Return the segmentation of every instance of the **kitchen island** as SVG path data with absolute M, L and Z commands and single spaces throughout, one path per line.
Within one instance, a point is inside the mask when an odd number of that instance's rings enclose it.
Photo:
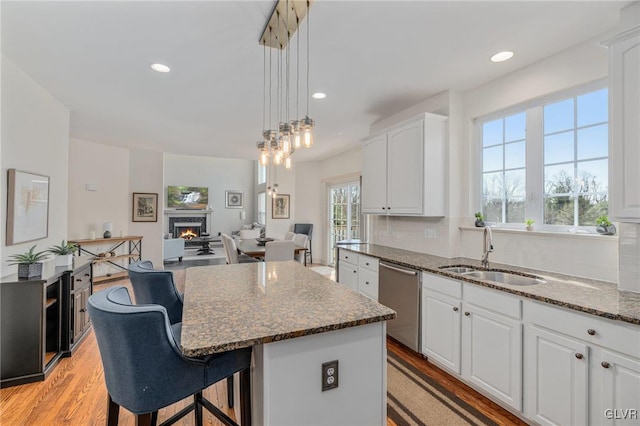
M 253 346 L 254 362 L 252 369 L 252 422 L 256 425 L 365 425 L 386 424 L 386 321 L 395 318 L 394 311 L 364 296 L 360 295 L 293 261 L 285 262 L 269 262 L 189 268 L 186 273 L 181 348 L 186 356 L 200 356 L 244 347 Z M 339 387 L 323 391 L 322 364 L 338 360 L 338 368 L 334 375 Z

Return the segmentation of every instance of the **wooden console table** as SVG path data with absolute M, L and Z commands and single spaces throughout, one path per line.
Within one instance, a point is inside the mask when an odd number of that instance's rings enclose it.
M 115 262 L 116 260 L 127 259 L 129 264 L 141 260 L 142 240 L 143 236 L 126 236 L 122 237 L 102 238 L 96 239 L 74 240 L 68 242 L 78 246 L 78 257 L 84 253 L 94 257 L 93 264 L 105 262 L 117 268 L 122 271 L 116 273 L 93 277 L 94 283 L 128 277 L 127 268 Z M 100 257 L 95 253 L 85 247 L 89 245 L 108 244 L 112 244 L 104 252 L 109 253 L 115 251 L 126 243 L 128 243 L 128 253 L 107 257 Z

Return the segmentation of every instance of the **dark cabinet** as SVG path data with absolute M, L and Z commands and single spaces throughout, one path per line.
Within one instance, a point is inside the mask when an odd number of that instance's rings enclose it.
M 87 308 L 88 299 L 92 292 L 92 271 L 90 258 L 75 258 L 74 267 L 54 267 L 53 262 L 45 263 L 42 276 L 36 279 L 26 280 L 18 279 L 16 275 L 3 278 L 0 284 L 0 326 L 1 330 L 0 365 L 0 388 L 44 380 L 57 363 L 60 358 L 71 355 L 76 346 L 87 334 L 90 324 Z

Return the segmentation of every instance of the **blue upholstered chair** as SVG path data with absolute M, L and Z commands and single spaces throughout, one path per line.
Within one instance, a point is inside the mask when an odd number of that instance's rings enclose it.
M 304 234 L 308 236 L 308 249 L 305 253 L 305 256 L 309 255 L 309 263 L 313 263 L 312 250 L 312 242 L 313 224 L 301 224 L 295 223 L 293 231 L 296 234 Z
M 96 293 L 89 298 L 88 307 L 102 360 L 106 385 L 109 397 L 107 425 L 117 425 L 120 405 L 136 415 L 136 425 L 156 425 L 158 410 L 194 394 L 194 402 L 163 423 L 169 425 L 195 409 L 196 425 L 202 425 L 204 407 L 226 424 L 235 424 L 226 414 L 202 397 L 202 391 L 211 385 L 240 371 L 241 381 L 241 421 L 242 425 L 251 424 L 250 399 L 250 377 L 251 347 L 216 354 L 200 359 L 185 357 L 179 349 L 179 340 L 173 334 L 166 309 L 158 305 L 132 305 L 126 287 L 113 287 Z
M 183 295 L 179 293 L 175 285 L 172 272 L 164 270 L 155 270 L 151 261 L 139 261 L 129 265 L 128 273 L 134 293 L 135 299 L 137 304 L 155 304 L 163 306 L 167 311 L 172 329 L 175 335 L 179 339 L 181 335 L 183 304 Z M 233 409 L 234 403 L 234 384 L 233 377 L 229 377 L 227 381 L 227 394 L 229 407 Z

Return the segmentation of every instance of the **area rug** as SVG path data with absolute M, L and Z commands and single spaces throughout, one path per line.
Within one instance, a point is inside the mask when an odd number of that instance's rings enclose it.
M 497 425 L 493 421 L 440 385 L 432 379 L 390 351 L 388 351 L 387 376 L 387 417 L 399 426 L 412 425 Z

